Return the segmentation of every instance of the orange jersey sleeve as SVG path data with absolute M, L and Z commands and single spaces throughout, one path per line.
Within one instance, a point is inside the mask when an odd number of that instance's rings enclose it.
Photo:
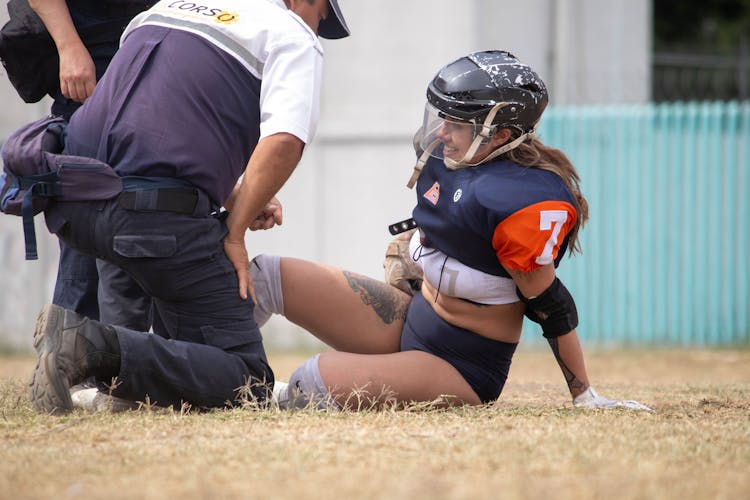
M 494 232 L 492 243 L 499 262 L 505 267 L 523 272 L 529 272 L 554 262 L 557 257 L 559 249 L 568 233 L 576 225 L 577 213 L 573 205 L 564 201 L 544 201 L 525 207 L 509 216 L 497 225 Z

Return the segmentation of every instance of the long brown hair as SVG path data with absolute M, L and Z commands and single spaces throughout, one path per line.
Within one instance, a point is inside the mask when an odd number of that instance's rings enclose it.
M 572 252 L 582 253 L 578 236 L 578 232 L 584 225 L 588 218 L 588 204 L 580 189 L 580 178 L 574 166 L 565 153 L 558 149 L 544 145 L 539 139 L 532 135 L 520 145 L 504 154 L 505 157 L 524 167 L 537 168 L 553 172 L 561 178 L 573 196 L 575 206 L 578 216 L 576 223 L 569 234 L 569 244 Z M 520 135 L 512 128 L 515 138 Z

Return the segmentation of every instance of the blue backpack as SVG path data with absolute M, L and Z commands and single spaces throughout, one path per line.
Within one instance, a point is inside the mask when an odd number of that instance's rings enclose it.
M 3 145 L 1 153 L 3 169 L 0 179 L 0 209 L 3 213 L 21 216 L 24 230 L 26 260 L 38 259 L 33 217 L 45 209 L 53 200 L 68 201 L 103 200 L 115 197 L 124 190 L 122 180 L 110 165 L 95 159 L 63 154 L 67 123 L 60 117 L 47 116 L 24 126 L 12 133 Z

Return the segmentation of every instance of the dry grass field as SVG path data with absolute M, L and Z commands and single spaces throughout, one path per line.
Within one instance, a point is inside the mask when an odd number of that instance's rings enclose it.
M 588 353 L 588 368 L 595 387 L 605 396 L 638 400 L 653 407 L 657 413 L 574 409 L 566 396 L 563 381 L 549 352 L 518 352 L 503 397 L 491 407 L 440 410 L 418 407 L 398 411 L 319 413 L 311 411 L 286 412 L 248 408 L 198 414 L 146 409 L 121 414 L 76 412 L 64 417 L 37 416 L 30 407 L 25 386 L 33 365 L 32 358 L 0 358 L 0 499 L 48 498 L 168 498 L 349 499 L 392 498 L 521 499 L 750 499 L 750 350 L 657 350 Z M 270 356 L 279 378 L 284 380 L 303 357 L 279 354 Z

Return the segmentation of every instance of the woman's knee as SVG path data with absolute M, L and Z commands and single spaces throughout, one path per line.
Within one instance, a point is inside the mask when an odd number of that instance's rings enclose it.
M 286 409 L 311 407 L 323 410 L 328 409 L 339 409 L 338 404 L 334 400 L 329 391 L 324 381 L 320 372 L 319 363 L 320 353 L 308 359 L 293 372 L 290 378 L 286 393 L 279 396 L 279 406 Z

